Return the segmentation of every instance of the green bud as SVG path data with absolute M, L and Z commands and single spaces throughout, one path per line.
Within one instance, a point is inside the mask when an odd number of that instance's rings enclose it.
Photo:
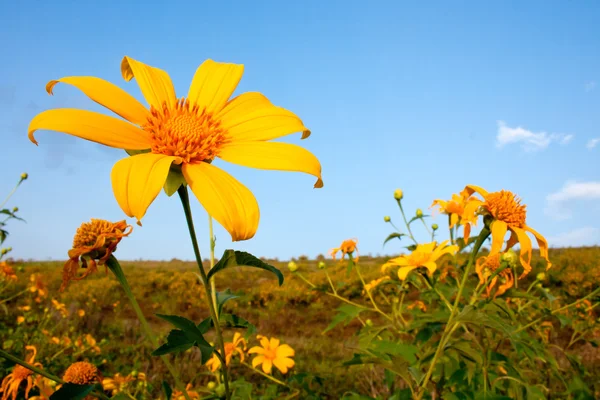
M 22 173 L 21 176 L 21 180 L 26 180 L 28 178 L 28 174 L 26 173 Z
M 326 263 L 324 261 L 320 261 L 318 264 L 318 268 L 321 269 L 325 269 L 326 267 Z
M 512 268 L 514 268 L 518 266 L 518 254 L 511 249 L 509 251 L 505 252 L 502 256 L 502 261 L 504 261 Z
M 12 211 L 14 213 L 18 212 L 19 210 L 19 208 L 18 207 L 14 207 Z
M 216 387 L 217 386 L 215 382 L 212 381 L 207 384 L 207 388 L 210 390 L 214 390 Z
M 384 216 L 384 222 L 386 222 L 386 223 L 391 221 L 391 218 L 388 216 Z
M 403 191 L 400 189 L 396 189 L 394 192 L 394 198 L 397 200 L 401 200 L 403 197 Z
M 399 299 L 396 297 L 395 296 L 392 300 L 393 303 L 395 304 L 399 303 Z
M 0 250 L 0 255 L 4 255 L 8 253 L 8 249 L 6 248 L 4 248 Z
M 416 216 L 417 218 L 421 218 L 423 215 L 423 211 L 421 209 L 417 209 L 416 212 Z
M 366 326 L 371 327 L 373 326 L 373 323 L 371 319 L 367 319 L 365 322 Z
M 224 396 L 225 394 L 226 393 L 224 384 L 220 384 L 220 385 L 216 387 L 215 392 L 216 395 L 220 396 Z
M 7 253 L 12 251 L 13 250 L 12 247 L 8 247 L 7 249 Z
M 438 224 L 432 224 L 432 226 L 431 226 L 434 231 L 438 229 L 439 228 Z
M 294 261 L 290 261 L 288 264 L 288 270 L 289 268 L 290 272 L 294 272 L 297 271 L 298 267 L 296 263 Z
M 543 282 L 545 281 L 547 277 L 545 273 L 543 272 L 536 274 L 536 279 L 539 281 Z

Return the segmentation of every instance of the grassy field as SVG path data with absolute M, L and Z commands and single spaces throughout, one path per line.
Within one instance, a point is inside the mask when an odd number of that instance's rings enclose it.
M 98 366 L 104 377 L 129 374 L 133 371 L 144 372 L 150 385 L 153 398 L 159 398 L 161 378 L 169 376 L 159 358 L 150 356 L 152 348 L 145 339 L 139 323 L 123 292 L 112 274 L 105 275 L 103 270 L 81 281 L 71 283 L 67 290 L 60 292 L 62 262 L 25 262 L 15 261 L 12 265 L 19 279 L 0 293 L 0 344 L 2 348 L 24 358 L 26 345 L 35 345 L 38 351 L 36 359 L 50 372 L 60 376 L 74 361 L 86 360 Z M 385 394 L 383 370 L 372 366 L 342 366 L 343 361 L 352 358 L 355 332 L 359 325 L 357 320 L 348 325 L 341 324 L 323 334 L 335 314 L 340 301 L 323 293 L 329 286 L 316 260 L 295 260 L 304 276 L 318 287 L 314 290 L 287 269 L 287 261 L 267 260 L 285 274 L 285 283 L 279 288 L 273 275 L 256 269 L 240 268 L 217 275 L 216 285 L 219 292 L 228 288 L 241 297 L 227 303 L 224 308 L 253 323 L 259 334 L 276 337 L 296 350 L 296 364 L 291 373 L 298 374 L 304 372 L 323 378 L 322 386 L 315 382 L 312 387 L 323 398 L 341 398 L 346 391 L 354 391 L 374 397 Z M 166 262 L 142 261 L 122 262 L 123 269 L 144 312 L 162 341 L 170 329 L 169 325 L 153 314 L 179 314 L 198 322 L 209 315 L 193 262 L 172 261 Z M 576 299 L 590 292 L 600 284 L 600 247 L 551 250 L 550 257 L 554 264 L 546 284 L 558 298 Z M 202 388 L 212 379 L 205 366 L 199 366 L 198 350 L 190 350 L 173 357 L 173 362 L 181 373 L 183 380 L 194 388 Z M 354 274 L 347 278 L 345 265 L 326 259 L 328 271 L 342 295 L 359 303 L 363 301 L 362 287 Z M 568 346 L 585 365 L 590 384 L 595 385 L 596 394 L 600 389 L 600 350 L 587 343 Z M 255 383 L 258 392 L 264 391 L 268 381 L 245 367 L 233 365 L 232 374 Z M 368 280 L 380 278 L 380 266 L 387 259 L 362 257 L 361 266 Z M 550 340 L 562 349 L 568 345 L 574 331 L 567 326 L 553 332 Z M 593 323 L 585 334 L 600 340 L 598 309 L 593 309 Z M 0 359 L 0 378 L 8 374 L 14 364 Z M 541 269 L 539 261 L 534 261 L 534 272 L 519 285 L 527 285 Z M 230 341 L 233 334 L 230 329 L 224 336 Z M 407 299 L 413 302 L 419 295 L 415 293 Z M 250 338 L 249 346 L 256 345 L 256 338 Z

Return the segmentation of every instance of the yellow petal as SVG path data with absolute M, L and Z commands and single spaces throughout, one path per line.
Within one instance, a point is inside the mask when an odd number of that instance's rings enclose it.
M 463 234 L 464 238 L 463 239 L 465 244 L 467 244 L 469 240 L 471 231 L 471 225 L 470 223 L 466 223 L 464 226 L 463 230 L 464 230 Z
M 492 243 L 489 255 L 491 255 L 499 253 L 502 247 L 507 230 L 507 225 L 505 222 L 498 220 L 494 220 L 491 225 Z
M 262 364 L 262 368 L 265 374 L 271 374 L 272 370 L 272 360 L 268 359 L 265 358 L 265 359 Z
M 450 228 L 451 228 L 458 223 L 459 216 L 457 215 L 459 214 L 452 213 L 450 216 Z
M 173 108 L 176 102 L 176 97 L 174 87 L 168 74 L 163 70 L 150 66 L 126 56 L 122 59 L 121 68 L 122 76 L 127 82 L 135 78 L 139 86 L 142 93 L 148 104 L 159 110 L 163 110 L 163 102 L 170 108 Z
M 126 121 L 94 112 L 76 109 L 51 109 L 36 115 L 31 121 L 28 128 L 28 137 L 33 143 L 37 144 L 33 134 L 37 130 L 47 130 L 63 132 L 78 137 L 111 147 L 132 150 L 143 150 L 151 147 L 151 141 L 147 133 Z
M 275 348 L 276 350 L 280 343 L 280 340 L 275 338 L 271 338 L 270 341 L 269 346 L 270 344 L 270 349 L 274 350 Z
M 310 131 L 306 128 L 300 118 L 292 112 L 280 107 L 273 106 L 267 98 L 260 93 L 252 92 L 242 94 L 233 99 L 225 105 L 222 111 L 214 117 L 221 122 L 221 127 L 226 130 L 231 135 L 233 140 L 240 141 L 263 141 L 278 138 L 296 132 L 303 132 L 302 140 L 310 135 Z
M 317 181 L 313 187 L 318 188 L 324 186 L 321 177 L 321 166 L 319 160 L 309 151 L 299 146 L 292 144 L 277 142 L 264 142 L 260 141 L 242 142 L 235 142 L 224 145 L 220 150 L 219 158 L 232 163 L 248 167 L 270 170 L 291 171 L 304 172 L 317 177 Z
M 258 346 L 254 346 L 247 352 L 250 354 L 256 353 L 261 354 L 263 354 L 265 350 L 264 349 L 263 347 Z
M 285 357 L 291 357 L 295 355 L 295 351 L 288 345 L 287 344 L 283 344 L 276 349 L 276 355 L 278 358 Z
M 176 157 L 150 153 L 145 153 L 125 158 L 119 161 L 115 164 L 112 170 L 111 175 L 113 190 L 118 203 L 127 216 L 131 217 L 136 217 L 139 223 L 145 214 L 147 209 L 160 192 L 164 185 L 171 165 Z
M 134 124 L 141 125 L 145 123 L 150 113 L 143 105 L 132 96 L 117 86 L 105 80 L 95 77 L 76 76 L 72 77 L 66 77 L 56 80 L 52 80 L 46 86 L 46 91 L 52 95 L 54 86 L 60 82 L 74 86 L 80 90 L 92 100 L 105 107 Z
M 413 266 L 403 266 L 405 267 L 401 267 L 398 271 L 398 276 L 400 280 L 405 280 L 409 272 L 415 269 L 417 267 Z
M 422 266 L 426 267 L 428 269 L 430 277 L 435 272 L 437 268 L 437 264 L 433 261 L 429 261 L 422 264 Z
M 226 172 L 210 164 L 202 162 L 195 164 L 183 164 L 182 171 L 187 183 L 209 215 L 216 219 L 231 235 L 233 241 L 247 240 L 254 236 L 258 227 L 260 214 L 257 202 L 251 191 Z
M 252 366 L 255 367 L 260 364 L 264 362 L 266 356 L 260 355 L 256 357 L 252 360 Z
M 545 238 L 540 234 L 529 226 L 525 226 L 525 230 L 526 230 L 532 233 L 535 237 L 539 247 L 540 253 L 541 256 L 546 259 L 547 263 L 546 270 L 550 269 L 552 265 L 552 264 L 549 259 L 548 250 L 548 244 Z
M 474 185 L 467 185 L 464 190 L 468 197 L 469 196 L 475 192 L 479 193 L 481 196 L 485 198 L 488 194 L 488 192 L 484 189 L 478 186 Z
M 289 360 L 291 359 L 283 358 L 276 358 L 273 360 L 273 364 L 280 370 L 282 374 L 286 374 L 288 372 L 288 368 L 287 364 L 285 360 Z
M 243 74 L 244 66 L 240 64 L 222 63 L 211 60 L 207 60 L 199 66 L 193 78 L 188 94 L 188 100 L 193 104 L 198 105 L 200 110 L 206 109 L 207 112 L 213 113 L 221 111 L 235 90 Z
M 521 278 L 526 275 L 531 271 L 532 246 L 531 239 L 527 235 L 526 231 L 522 229 L 513 227 L 512 229 L 517 235 L 520 246 L 520 260 L 524 270 L 523 274 L 518 278 Z

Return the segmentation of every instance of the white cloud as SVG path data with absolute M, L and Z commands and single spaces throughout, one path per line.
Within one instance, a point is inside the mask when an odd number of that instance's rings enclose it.
M 557 219 L 568 219 L 572 214 L 568 208 L 568 203 L 577 200 L 585 200 L 600 199 L 600 181 L 580 182 L 568 181 L 559 191 L 551 194 L 546 197 L 546 205 L 545 213 Z
M 589 81 L 584 84 L 584 88 L 585 92 L 590 92 L 596 88 L 597 82 L 593 81 Z
M 498 132 L 496 138 L 496 144 L 499 149 L 509 144 L 521 143 L 521 147 L 527 151 L 533 151 L 545 149 L 551 142 L 557 142 L 562 145 L 566 145 L 573 139 L 574 135 L 572 134 L 561 134 L 555 133 L 549 134 L 545 132 L 540 132 L 536 133 L 519 126 L 514 128 L 508 127 L 504 121 L 498 121 Z
M 588 149 L 592 149 L 595 147 L 600 143 L 600 138 L 594 138 L 592 139 L 591 139 L 587 142 L 586 146 Z
M 595 245 L 600 244 L 600 229 L 593 227 L 583 227 L 559 234 L 554 236 L 548 237 L 548 243 L 550 247 L 573 247 Z

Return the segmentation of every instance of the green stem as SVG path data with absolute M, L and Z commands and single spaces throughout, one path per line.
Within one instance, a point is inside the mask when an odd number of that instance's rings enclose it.
M 11 300 L 29 291 L 29 289 L 22 290 L 24 291 L 19 292 L 12 296 L 2 300 L 1 302 L 0 300 L 0 304 L 2 304 Z
M 226 355 L 225 351 L 224 342 L 221 330 L 220 324 L 214 304 L 212 300 L 211 288 L 207 278 L 207 275 L 204 269 L 194 227 L 191 211 L 187 187 L 182 185 L 178 188 L 178 193 L 180 197 L 184 211 L 196 259 L 207 297 L 207 301 L 215 329 L 218 344 L 220 348 L 221 355 Z M 229 386 L 228 371 L 227 365 L 223 365 L 222 371 L 225 388 L 226 399 L 229 400 L 231 397 Z
M 449 231 L 450 235 L 451 243 L 453 246 L 455 244 L 454 233 L 454 227 L 450 227 L 451 221 L 451 214 L 448 214 L 449 225 Z
M 431 234 L 432 234 L 432 232 L 427 225 L 423 218 L 420 218 L 428 233 Z M 433 241 L 433 237 L 432 235 L 432 239 Z
M 60 384 L 65 384 L 65 381 L 58 377 L 45 371 L 44 370 L 24 361 L 19 359 L 4 351 L 0 349 L 0 356 L 6 359 L 22 366 L 34 372 L 51 380 Z M 95 392 L 90 394 L 104 400 L 108 400 L 108 397 L 102 393 L 97 393 Z
M 209 225 L 210 247 L 210 269 L 214 268 L 215 262 L 215 248 L 216 242 L 213 231 L 213 223 L 212 218 L 209 214 Z M 219 317 L 218 312 L 216 292 L 216 287 L 214 279 L 214 276 L 210 278 L 210 283 L 212 299 L 215 309 L 217 317 Z
M 387 319 L 393 322 L 393 318 L 389 316 L 381 310 L 375 302 L 371 294 L 371 290 L 366 290 L 368 296 L 373 306 L 373 307 L 376 311 Z M 363 278 L 361 272 L 360 274 L 360 269 L 358 263 L 356 263 L 355 266 L 358 275 L 362 284 L 363 284 L 363 289 L 366 285 L 366 283 Z
M 458 324 L 454 323 L 454 318 L 458 312 L 458 308 L 466 282 L 470 274 L 478 252 L 484 242 L 490 234 L 489 228 L 484 227 L 479 235 L 471 254 L 458 290 L 454 304 L 452 308 L 450 316 L 441 337 L 440 342 L 432 360 L 429 368 L 420 386 L 419 394 L 415 400 L 421 400 L 425 392 L 425 389 L 429 382 L 438 359 L 442 356 L 443 350 L 452 333 L 456 330 Z
M 106 262 L 106 266 L 111 270 L 119 282 L 132 306 L 144 330 L 154 349 L 158 348 L 158 342 L 134 295 L 122 269 L 117 259 L 112 254 Z M 191 400 L 177 372 L 166 355 L 162 355 L 161 358 L 175 381 L 176 386 L 183 394 L 186 400 Z
M 397 200 L 402 216 L 408 231 L 411 239 L 412 239 L 415 244 L 419 244 L 418 243 L 414 237 L 410 228 L 410 226 L 406 218 L 401 202 L 401 200 Z
M 0 208 L 1 210 L 4 206 L 16 191 L 17 189 L 23 181 L 23 179 L 20 179 L 19 181 L 1 204 L 0 203 Z

